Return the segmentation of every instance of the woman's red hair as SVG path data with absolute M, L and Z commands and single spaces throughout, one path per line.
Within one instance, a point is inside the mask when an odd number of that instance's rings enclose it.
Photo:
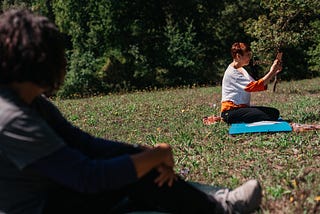
M 250 46 L 246 43 L 238 42 L 236 42 L 232 45 L 231 50 L 231 54 L 234 59 L 236 56 L 236 54 L 238 54 L 242 55 L 247 52 L 251 51 L 251 50 Z

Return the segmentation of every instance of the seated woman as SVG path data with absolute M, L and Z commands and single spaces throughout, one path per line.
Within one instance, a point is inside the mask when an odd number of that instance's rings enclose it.
M 239 123 L 243 122 L 247 123 L 261 121 L 276 121 L 279 117 L 279 111 L 275 108 L 259 106 L 251 106 L 250 103 L 251 92 L 263 91 L 267 89 L 267 85 L 270 81 L 276 75 L 282 70 L 281 61 L 278 59 L 275 60 L 268 73 L 263 77 L 257 81 L 253 79 L 243 67 L 249 64 L 252 55 L 250 47 L 247 43 L 237 42 L 231 46 L 231 53 L 233 61 L 228 67 L 225 72 L 222 83 L 221 116 L 226 123 Z

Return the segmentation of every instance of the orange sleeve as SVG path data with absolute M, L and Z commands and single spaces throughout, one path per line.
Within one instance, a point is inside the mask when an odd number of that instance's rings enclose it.
M 267 86 L 264 85 L 264 81 L 262 78 L 257 81 L 250 82 L 245 88 L 244 90 L 247 92 L 253 92 L 262 91 L 267 89 Z

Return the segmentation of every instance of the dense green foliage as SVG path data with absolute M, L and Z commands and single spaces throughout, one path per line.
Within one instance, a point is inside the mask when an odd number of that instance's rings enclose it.
M 278 48 L 284 49 L 284 70 L 280 78 L 285 80 L 311 78 L 320 75 L 319 54 L 320 56 L 319 19 L 320 6 L 317 0 L 252 0 L 248 1 L 232 0 L 215 1 L 201 0 L 167 0 L 161 1 L 151 0 L 147 1 L 137 0 L 88 0 L 84 1 L 74 0 L 3 0 L 1 7 L 5 9 L 13 5 L 23 7 L 27 7 L 51 18 L 65 34 L 68 46 L 68 54 L 69 64 L 66 83 L 59 92 L 59 96 L 69 96 L 75 94 L 107 93 L 114 91 L 185 85 L 219 84 L 223 73 L 227 65 L 231 60 L 229 49 L 232 43 L 236 41 L 244 41 L 252 44 L 255 60 L 264 59 L 268 65 L 260 64 L 248 69 L 252 72 L 256 72 L 254 76 L 261 77 L 267 70 Z
M 320 30 L 315 26 L 310 26 L 314 22 L 319 20 L 320 5 L 319 2 L 311 0 L 301 1 L 293 1 L 266 0 L 261 1 L 261 3 L 266 12 L 264 14 L 260 14 L 257 20 L 250 18 L 245 23 L 246 32 L 254 38 L 255 38 L 251 43 L 253 50 L 257 53 L 256 57 L 269 60 L 269 61 L 274 57 L 276 50 L 281 50 L 285 53 L 284 57 L 286 69 L 285 70 L 285 79 L 300 79 L 315 76 L 319 69 L 311 66 L 312 63 L 308 64 L 308 59 L 313 60 L 315 59 L 311 52 L 308 55 L 308 49 L 316 51 L 312 46 L 319 44 L 319 39 L 312 36 Z
M 289 213 L 299 214 L 306 213 L 311 214 L 320 212 L 320 164 L 320 131 L 251 134 L 228 136 L 228 125 L 222 122 L 207 126 L 203 125 L 202 118 L 213 114 L 218 115 L 220 108 L 221 86 L 214 87 L 199 87 L 120 94 L 113 94 L 106 96 L 97 96 L 80 99 L 55 99 L 54 101 L 65 115 L 72 123 L 97 136 L 115 140 L 152 145 L 162 142 L 171 143 L 175 155 L 176 171 L 184 176 L 188 180 L 220 186 L 236 187 L 248 179 L 255 178 L 261 180 L 263 192 L 262 213 L 278 214 Z M 252 102 L 258 105 L 271 106 L 279 109 L 283 119 L 297 123 L 320 124 L 320 77 L 298 81 L 282 82 L 278 84 L 278 90 L 274 93 L 270 90 L 253 94 Z

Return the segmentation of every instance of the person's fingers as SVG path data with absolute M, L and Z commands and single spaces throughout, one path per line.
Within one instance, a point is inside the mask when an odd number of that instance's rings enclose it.
M 271 71 L 275 74 L 279 74 L 277 73 L 281 72 L 282 68 L 282 65 L 280 60 L 276 59 L 271 67 L 270 71 Z
M 282 70 L 282 68 L 281 68 L 277 70 L 276 74 L 280 73 Z
M 160 185 L 164 184 L 162 183 L 165 182 L 168 177 L 170 173 L 169 167 L 162 165 L 158 167 L 159 176 L 155 179 L 155 182 L 159 184 Z
M 166 176 L 166 173 L 163 167 L 158 167 L 159 176 L 155 179 L 155 183 L 159 184 L 163 181 L 161 180 L 164 180 Z
M 170 176 L 166 174 L 162 174 L 160 175 L 156 178 L 155 182 L 159 187 L 163 186 L 164 183 L 167 182 L 167 181 L 169 177 Z
M 174 181 L 177 180 L 177 177 L 174 172 L 173 169 L 167 166 L 163 165 L 162 165 L 158 167 L 159 176 L 156 178 L 154 182 L 160 187 L 164 185 L 163 184 L 167 183 L 170 188 L 172 186 Z
M 176 182 L 178 178 L 177 175 L 173 174 L 174 175 L 170 177 L 168 184 L 169 187 L 173 187 L 172 186 L 175 180 Z
M 160 187 L 164 185 L 166 183 L 167 183 L 169 187 L 173 187 L 172 186 L 174 182 L 175 181 L 177 180 L 177 176 L 176 175 L 172 173 L 169 173 L 158 177 L 158 179 L 156 179 L 156 184 Z

